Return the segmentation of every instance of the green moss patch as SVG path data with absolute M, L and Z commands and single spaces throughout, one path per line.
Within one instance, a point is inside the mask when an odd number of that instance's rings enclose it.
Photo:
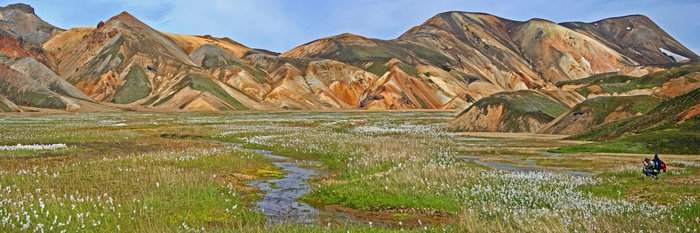
M 129 72 L 125 78 L 125 83 L 121 85 L 115 94 L 112 101 L 113 103 L 124 104 L 133 103 L 133 102 L 146 97 L 149 95 L 151 90 L 150 85 L 148 78 L 142 68 L 137 66 L 132 66 Z

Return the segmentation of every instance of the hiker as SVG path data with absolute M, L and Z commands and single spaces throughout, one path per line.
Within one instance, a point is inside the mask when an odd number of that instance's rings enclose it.
M 659 172 L 656 168 L 656 165 L 654 161 L 649 159 L 649 157 L 645 157 L 645 158 L 643 161 L 643 173 L 648 176 L 653 178 L 656 179 Z
M 663 171 L 665 173 L 667 170 L 665 162 L 664 162 L 659 158 L 658 154 L 655 154 L 654 159 L 652 160 L 655 164 L 655 169 L 659 172 Z

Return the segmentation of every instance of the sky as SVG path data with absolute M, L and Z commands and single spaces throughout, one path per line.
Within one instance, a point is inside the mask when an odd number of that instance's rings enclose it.
M 700 12 L 700 0 L 489 0 L 196 0 L 55 0 L 0 0 L 0 6 L 20 2 L 32 5 L 39 16 L 48 22 L 62 28 L 93 26 L 123 11 L 127 11 L 156 29 L 168 32 L 193 35 L 210 35 L 218 37 L 228 37 L 250 47 L 282 52 L 314 40 L 347 32 L 372 38 L 393 39 L 414 26 L 419 25 L 436 14 L 449 11 L 483 12 L 510 19 L 523 21 L 533 18 L 542 18 L 557 22 L 577 21 L 590 22 L 606 18 L 634 14 L 643 14 L 648 16 L 675 38 L 695 52 L 700 54 L 700 21 L 697 16 Z

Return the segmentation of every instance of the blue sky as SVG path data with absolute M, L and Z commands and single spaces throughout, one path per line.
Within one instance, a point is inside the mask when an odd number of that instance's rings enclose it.
M 166 0 L 26 0 L 19 1 L 32 5 L 40 17 L 57 26 L 64 28 L 95 25 L 101 20 L 106 20 L 122 11 L 128 11 L 156 29 L 174 33 L 199 35 L 208 34 L 220 37 L 226 36 L 248 46 L 282 52 L 315 39 L 347 32 L 373 38 L 392 39 L 440 12 L 455 11 L 484 12 L 515 20 L 526 20 L 532 18 L 545 18 L 556 22 L 575 21 L 590 22 L 609 17 L 633 14 L 643 14 L 650 17 L 669 33 L 696 53 L 700 53 L 700 0 L 513 0 L 509 1 L 491 0 L 283 0 Z M 0 6 L 18 2 L 14 0 L 0 0 Z

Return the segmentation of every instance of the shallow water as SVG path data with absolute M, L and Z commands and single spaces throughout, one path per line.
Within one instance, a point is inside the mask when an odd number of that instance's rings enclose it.
M 518 167 L 506 164 L 490 162 L 481 161 L 481 158 L 473 157 L 462 156 L 461 159 L 465 161 L 473 162 L 483 166 L 490 167 L 496 169 L 509 171 L 526 172 L 552 172 L 557 173 L 557 172 L 527 167 Z M 586 172 L 574 171 L 568 171 L 564 172 L 559 172 L 563 174 L 577 177 L 590 176 L 590 173 Z
M 267 224 L 290 223 L 312 223 L 316 222 L 319 214 L 318 210 L 305 203 L 298 201 L 301 196 L 310 192 L 311 188 L 309 180 L 317 174 L 316 170 L 303 168 L 301 163 L 284 156 L 276 155 L 271 152 L 266 150 L 248 149 L 249 151 L 254 152 L 274 161 L 273 164 L 279 167 L 285 172 L 285 177 L 278 179 L 249 181 L 249 184 L 258 188 L 264 192 L 262 199 L 256 203 L 256 207 L 267 217 Z M 216 141 L 211 141 L 219 144 L 243 148 L 243 144 L 239 143 L 232 143 Z

